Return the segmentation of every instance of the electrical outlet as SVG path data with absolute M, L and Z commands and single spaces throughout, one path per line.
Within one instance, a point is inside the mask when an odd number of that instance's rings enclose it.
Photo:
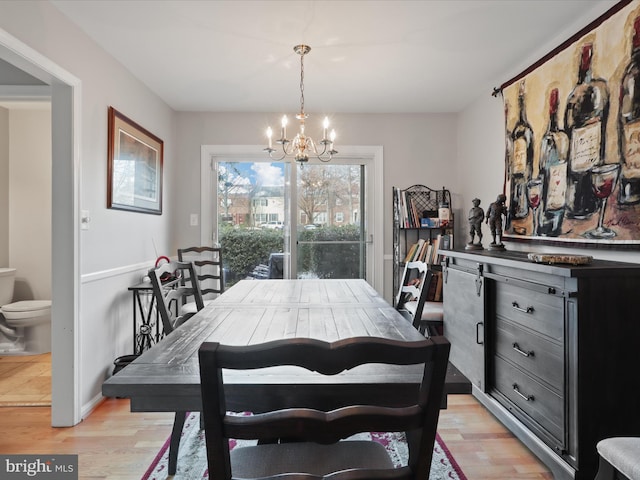
M 190 226 L 198 226 L 199 221 L 198 214 L 194 213 L 193 213 L 191 214 L 190 215 Z

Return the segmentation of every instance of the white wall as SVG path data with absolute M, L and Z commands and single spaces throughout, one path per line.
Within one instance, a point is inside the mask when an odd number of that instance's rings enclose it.
M 9 112 L 6 108 L 0 107 L 0 267 L 5 266 L 9 266 L 9 247 L 8 226 L 9 216 L 8 212 L 9 204 L 8 180 L 9 170 Z
M 81 116 L 76 123 L 82 127 L 74 133 L 80 136 L 80 164 L 78 168 L 81 178 L 80 209 L 89 211 L 91 218 L 90 229 L 82 232 L 80 248 L 81 294 L 79 300 L 79 317 L 80 357 L 78 361 L 81 403 L 85 413 L 100 398 L 102 381 L 111 373 L 113 359 L 120 355 L 132 353 L 131 326 L 132 317 L 130 292 L 126 289 L 141 278 L 147 268 L 152 266 L 156 256 L 151 239 L 155 241 L 159 251 L 167 251 L 172 231 L 172 183 L 177 171 L 172 110 L 48 2 L 2 1 L 0 5 L 0 28 L 30 47 L 81 81 Z M 165 213 L 160 216 L 110 210 L 106 209 L 107 145 L 107 109 L 111 105 L 165 141 L 165 161 L 169 166 L 164 177 L 166 192 L 164 199 Z
M 9 246 L 9 265 L 17 269 L 14 301 L 38 299 L 51 299 L 51 166 L 51 114 L 50 107 L 38 110 L 28 109 L 11 109 L 9 116 L 9 173 L 8 177 L 9 205 L 9 222 L 8 226 Z
M 455 182 L 456 172 L 452 167 L 455 163 L 457 154 L 456 125 L 456 114 L 336 114 L 332 122 L 340 136 L 335 148 L 340 151 L 340 145 L 384 146 L 384 190 L 377 195 L 384 195 L 384 249 L 385 261 L 384 274 L 385 282 L 384 295 L 389 301 L 392 297 L 392 186 L 405 188 L 415 184 L 423 184 L 433 188 L 451 187 Z M 200 243 L 200 227 L 189 227 L 189 214 L 200 211 L 199 183 L 200 145 L 247 144 L 247 132 L 251 132 L 251 139 L 256 143 L 267 139 L 262 137 L 267 125 L 275 123 L 282 113 L 264 114 L 198 113 L 182 112 L 177 115 L 177 123 L 180 175 L 173 187 L 185 193 L 175 201 L 176 236 L 170 252 L 174 254 L 179 245 L 195 245 Z M 318 132 L 322 116 L 311 114 L 307 124 L 313 136 L 314 118 L 318 121 Z M 452 191 L 455 203 L 459 192 Z

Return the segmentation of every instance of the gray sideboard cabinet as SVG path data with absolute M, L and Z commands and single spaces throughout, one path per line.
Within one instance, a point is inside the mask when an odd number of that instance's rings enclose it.
M 461 251 L 443 251 L 444 334 L 451 343 L 450 361 L 472 382 L 474 396 L 550 468 L 556 479 L 592 480 L 596 475 L 598 460 L 596 444 L 600 439 L 611 436 L 640 436 L 640 305 L 640 264 L 595 260 L 584 266 L 538 264 L 528 260 L 525 252 Z

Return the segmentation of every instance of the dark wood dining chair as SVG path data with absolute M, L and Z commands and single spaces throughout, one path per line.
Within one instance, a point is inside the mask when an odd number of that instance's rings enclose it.
M 204 304 L 194 266 L 191 262 L 169 262 L 152 269 L 148 272 L 157 308 L 163 323 L 163 331 L 165 335 L 170 334 L 175 328 L 183 323 L 204 307 Z M 192 297 L 196 307 L 195 311 L 180 311 L 186 299 Z
M 184 323 L 198 311 L 204 308 L 204 305 L 194 266 L 191 262 L 168 262 L 148 271 L 148 274 L 151 282 L 157 310 L 163 323 L 163 335 L 170 335 L 176 328 Z M 186 411 L 176 411 L 170 442 L 168 467 L 169 475 L 174 475 L 177 467 L 177 459 L 180 440 L 187 413 Z M 192 297 L 197 311 L 181 312 L 180 308 L 183 304 L 185 299 Z
M 368 337 L 344 339 L 331 343 L 308 338 L 290 338 L 249 346 L 233 346 L 204 342 L 199 349 L 201 388 L 209 477 L 216 480 L 245 479 L 282 475 L 282 479 L 320 479 L 329 477 L 333 480 L 364 479 L 424 480 L 429 478 L 430 469 L 450 347 L 449 343 L 443 336 L 414 342 Z M 414 402 L 399 407 L 377 404 L 375 396 L 366 399 L 366 404 L 351 405 L 348 398 L 332 398 L 331 402 L 343 407 L 329 411 L 316 408 L 317 399 L 293 399 L 278 396 L 277 386 L 265 387 L 274 407 L 271 411 L 245 416 L 229 414 L 225 402 L 225 387 L 222 369 L 255 369 L 282 365 L 302 367 L 326 375 L 333 375 L 369 363 L 399 365 L 424 364 L 422 382 L 416 386 Z M 384 446 L 371 440 L 342 440 L 357 433 L 372 432 L 408 432 L 409 457 L 407 465 L 396 469 Z M 229 449 L 229 438 L 258 440 L 258 445 Z
M 225 288 L 223 267 L 222 252 L 221 248 L 217 247 L 201 246 L 193 246 L 195 247 L 180 248 L 177 250 L 178 256 L 178 260 L 182 262 L 190 260 L 194 265 L 202 296 L 203 296 L 205 306 L 212 302 L 216 297 L 224 292 Z M 198 308 L 193 300 L 184 304 L 181 308 L 182 313 L 196 312 Z
M 433 272 L 428 267 L 426 262 L 415 261 L 409 262 L 405 265 L 399 289 L 396 296 L 396 310 L 411 322 L 413 326 L 424 334 L 426 334 L 425 326 L 421 324 L 424 306 L 433 276 Z

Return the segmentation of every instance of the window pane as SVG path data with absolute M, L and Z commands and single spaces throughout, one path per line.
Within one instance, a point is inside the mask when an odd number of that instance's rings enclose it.
M 269 276 L 269 264 L 275 254 L 282 254 L 284 247 L 283 226 L 285 221 L 284 204 L 284 163 L 250 162 L 219 162 L 218 167 L 218 235 L 222 249 L 226 283 L 230 286 L 239 280 L 247 277 L 262 278 Z
M 300 224 L 298 228 L 298 251 L 297 262 L 298 278 L 365 278 L 365 249 L 364 236 L 358 213 L 362 208 L 361 199 L 362 165 L 320 164 L 318 165 L 305 165 L 298 169 L 298 204 Z

